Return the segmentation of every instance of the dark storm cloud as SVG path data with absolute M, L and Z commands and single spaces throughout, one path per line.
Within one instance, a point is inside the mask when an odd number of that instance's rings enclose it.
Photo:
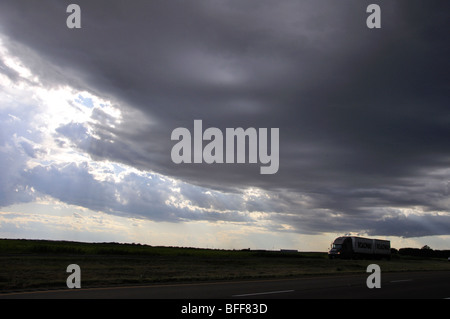
M 82 10 L 82 29 L 70 30 L 65 27 L 67 1 L 48 1 L 30 2 L 5 0 L 0 5 L 0 29 L 8 38 L 9 48 L 49 85 L 68 84 L 104 97 L 122 110 L 123 122 L 112 127 L 106 114 L 98 113 L 92 126 L 102 138 L 85 143 L 82 138 L 71 140 L 96 158 L 113 160 L 176 177 L 195 184 L 230 191 L 254 185 L 278 193 L 286 211 L 295 213 L 296 198 L 308 195 L 308 205 L 297 211 L 306 229 L 325 232 L 330 222 L 306 226 L 321 219 L 316 210 L 342 214 L 341 222 L 351 231 L 353 226 L 344 217 L 360 216 L 362 220 L 381 220 L 380 207 L 421 207 L 425 210 L 449 211 L 448 191 L 450 150 L 449 83 L 449 1 L 376 1 L 382 9 L 382 29 L 370 31 L 366 26 L 366 6 L 374 1 L 144 1 L 77 1 Z M 280 127 L 280 170 L 275 176 L 259 175 L 259 167 L 247 165 L 174 165 L 170 158 L 172 129 L 181 126 L 192 130 L 194 119 L 202 119 L 205 127 Z M 381 232 L 386 223 L 375 223 L 375 231 L 361 221 L 354 228 Z M 74 135 L 76 129 L 81 135 L 83 127 L 60 127 L 60 133 Z M 396 218 L 398 227 L 415 227 Z M 391 234 L 403 233 L 392 229 Z M 288 189 L 289 198 L 282 193 Z M 308 207 L 314 214 L 305 213 Z

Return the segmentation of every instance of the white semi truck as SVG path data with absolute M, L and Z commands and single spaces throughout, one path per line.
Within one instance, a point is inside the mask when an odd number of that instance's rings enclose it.
M 354 258 L 379 258 L 377 259 L 384 258 L 390 259 L 390 241 L 386 240 L 372 239 L 360 237 L 350 236 L 345 236 L 336 238 L 332 245 L 331 249 L 329 250 L 328 255 L 331 258 L 353 259 Z

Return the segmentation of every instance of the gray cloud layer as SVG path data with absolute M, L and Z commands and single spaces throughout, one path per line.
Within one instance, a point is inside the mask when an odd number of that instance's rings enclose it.
M 0 5 L 0 31 L 9 38 L 8 45 L 48 86 L 66 83 L 114 101 L 123 111 L 123 123 L 112 128 L 106 114 L 96 113 L 98 122 L 92 125 L 101 138 L 85 142 L 85 128 L 76 125 L 60 127 L 57 132 L 70 138 L 79 148 L 100 159 L 109 159 L 178 178 L 194 184 L 219 190 L 237 192 L 244 187 L 257 186 L 277 194 L 288 216 L 279 215 L 280 221 L 286 220 L 303 232 L 316 232 L 347 229 L 385 235 L 419 236 L 450 233 L 449 221 L 449 167 L 450 162 L 449 71 L 450 41 L 448 33 L 450 5 L 448 1 L 376 1 L 382 7 L 382 29 L 370 31 L 365 24 L 367 5 L 373 1 L 156 1 L 76 1 L 82 7 L 82 30 L 70 30 L 65 27 L 67 1 L 46 1 L 32 2 L 5 0 Z M 171 131 L 180 126 L 192 129 L 194 119 L 202 119 L 205 127 L 280 127 L 280 171 L 274 176 L 259 175 L 259 165 L 175 165 L 170 161 Z M 447 212 L 445 216 L 406 220 L 383 208 L 409 208 L 420 207 L 425 211 Z M 296 211 L 295 199 L 308 195 L 309 202 Z M 340 214 L 341 218 L 333 218 L 329 212 Z

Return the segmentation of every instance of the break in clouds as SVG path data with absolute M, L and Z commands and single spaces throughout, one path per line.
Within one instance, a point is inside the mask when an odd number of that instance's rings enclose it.
M 354 232 L 377 236 L 416 236 L 450 235 L 450 174 L 449 59 L 449 1 L 435 1 L 431 4 L 420 1 L 375 1 L 381 6 L 382 28 L 371 30 L 366 27 L 366 8 L 370 1 L 162 1 L 77 1 L 82 11 L 82 29 L 66 28 L 68 1 L 40 1 L 36 3 L 4 0 L 0 5 L 0 116 L 2 124 L 0 130 L 0 206 L 5 206 L 52 197 L 62 202 L 112 214 L 169 222 L 202 221 L 243 223 L 277 231 L 292 231 L 305 234 Z M 195 119 L 201 119 L 204 127 L 213 127 L 224 132 L 230 127 L 279 128 L 279 166 L 276 174 L 259 174 L 260 165 L 234 163 L 217 165 L 204 163 L 176 164 L 171 160 L 171 132 L 180 126 L 193 132 Z

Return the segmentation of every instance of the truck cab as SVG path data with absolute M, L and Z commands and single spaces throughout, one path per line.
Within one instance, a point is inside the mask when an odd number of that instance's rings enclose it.
M 339 237 L 337 238 L 336 238 L 332 245 L 330 251 L 329 249 L 328 255 L 330 259 L 337 258 L 347 258 L 351 255 L 352 251 L 352 241 L 350 237 Z

